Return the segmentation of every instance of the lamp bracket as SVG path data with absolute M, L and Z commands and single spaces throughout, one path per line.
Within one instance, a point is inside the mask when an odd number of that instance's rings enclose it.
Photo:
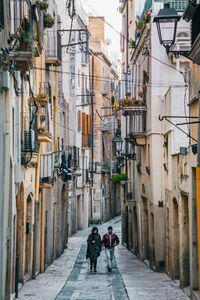
M 177 60 L 180 56 L 183 56 L 189 59 L 192 59 L 189 57 L 189 53 L 191 52 L 187 51 L 170 51 L 167 53 L 171 53 L 174 54 L 174 55 Z

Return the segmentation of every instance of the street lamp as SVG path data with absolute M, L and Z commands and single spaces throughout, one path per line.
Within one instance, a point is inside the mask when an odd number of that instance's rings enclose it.
M 114 154 L 116 157 L 120 157 L 122 153 L 122 150 L 123 140 L 121 136 L 120 131 L 117 129 L 116 135 L 113 141 L 114 145 Z
M 160 44 L 164 46 L 166 49 L 167 54 L 169 53 L 170 49 L 170 48 L 175 42 L 176 35 L 177 29 L 177 25 L 178 21 L 182 18 L 179 16 L 174 8 L 170 8 L 170 4 L 169 3 L 165 3 L 163 9 L 160 9 L 157 16 L 155 16 L 153 22 L 155 22 L 157 26 L 158 35 L 159 35 Z
M 177 29 L 177 25 L 178 21 L 180 21 L 181 17 L 174 8 L 170 8 L 170 4 L 169 3 L 165 3 L 163 9 L 160 9 L 157 16 L 155 16 L 153 22 L 155 22 L 157 26 L 157 28 L 160 44 L 164 46 L 166 50 L 167 54 L 172 53 L 177 57 L 180 55 L 186 56 L 187 57 L 189 53 L 188 51 L 170 51 L 171 46 L 175 43 Z

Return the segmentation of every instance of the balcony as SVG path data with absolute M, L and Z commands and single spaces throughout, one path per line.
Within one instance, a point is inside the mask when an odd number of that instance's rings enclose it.
M 51 188 L 52 184 L 53 184 L 54 176 L 54 157 L 53 153 L 41 153 L 40 156 L 40 187 L 43 188 Z
M 52 137 L 53 131 L 52 133 L 51 109 L 50 105 L 47 101 L 41 104 L 42 103 L 40 103 L 38 111 L 38 141 L 41 142 L 47 143 L 52 142 Z
M 110 163 L 108 162 L 95 162 L 95 171 L 93 171 L 97 174 L 109 174 L 110 172 Z
M 163 3 L 167 2 L 168 3 L 169 3 L 171 8 L 175 8 L 178 12 L 184 12 L 184 11 L 188 4 L 188 0 L 154 0 L 154 8 L 155 10 L 159 10 L 159 9 L 163 8 Z
M 37 116 L 32 116 L 32 118 L 28 115 L 25 114 L 22 124 L 23 124 L 23 137 L 21 145 L 22 145 L 21 152 L 22 153 L 21 158 L 21 162 L 23 165 L 27 165 L 30 162 L 32 162 L 33 154 L 38 152 L 38 137 L 37 120 Z
M 146 111 L 147 111 L 146 107 L 132 107 L 132 111 L 131 112 L 129 107 L 129 135 L 130 139 L 128 141 L 132 144 L 136 145 L 141 146 L 146 144 L 146 138 L 145 140 L 146 132 Z
M 57 66 L 61 65 L 62 59 L 62 52 L 61 39 L 61 35 L 57 32 L 52 31 L 48 31 L 47 34 L 47 41 L 45 53 L 45 61 L 47 65 L 49 65 L 54 64 L 52 65 Z
M 43 49 L 44 29 L 43 23 L 44 23 L 43 13 L 40 9 L 40 8 L 38 4 L 32 4 L 33 20 L 33 47 L 34 55 L 35 57 L 39 57 L 41 54 Z

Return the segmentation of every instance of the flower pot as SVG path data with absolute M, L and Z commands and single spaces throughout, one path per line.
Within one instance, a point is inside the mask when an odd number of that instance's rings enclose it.
M 38 99 L 39 102 L 41 106 L 45 107 L 47 102 L 47 99 Z
M 21 42 L 19 44 L 19 50 L 22 51 L 29 51 L 30 47 L 29 48 L 29 43 L 25 43 Z
M 138 27 L 136 30 L 137 35 L 139 36 L 140 35 L 142 31 L 142 27 Z

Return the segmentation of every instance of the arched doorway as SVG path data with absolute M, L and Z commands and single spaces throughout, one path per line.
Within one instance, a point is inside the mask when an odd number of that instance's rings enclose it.
M 31 239 L 32 219 L 32 196 L 30 193 L 27 198 L 26 205 L 26 215 L 25 232 L 26 236 L 25 249 L 25 275 L 30 275 L 31 267 L 31 243 L 32 237 Z
M 172 202 L 172 204 L 173 212 L 172 210 L 173 216 L 173 279 L 179 279 L 179 247 L 180 241 L 179 224 L 179 217 L 178 204 L 176 199 L 174 198 Z

